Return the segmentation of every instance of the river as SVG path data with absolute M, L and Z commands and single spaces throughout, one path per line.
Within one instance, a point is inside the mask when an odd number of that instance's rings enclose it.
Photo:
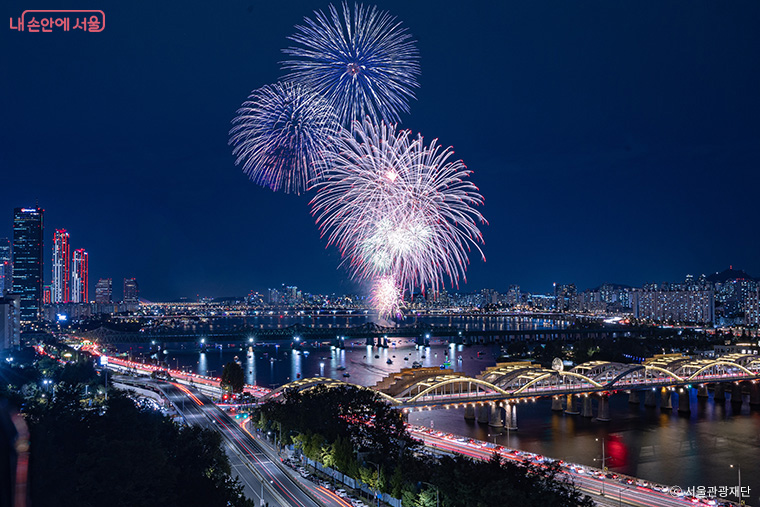
M 610 399 L 611 421 L 607 422 L 551 411 L 551 401 L 546 399 L 520 404 L 518 410 L 518 430 L 509 432 L 509 443 L 506 429 L 495 437 L 498 443 L 559 459 L 595 466 L 601 466 L 602 439 L 609 469 L 668 485 L 677 485 L 685 489 L 698 486 L 711 487 L 734 486 L 738 483 L 736 464 L 742 467 L 742 485 L 750 487 L 749 504 L 760 505 L 760 411 L 751 410 L 746 400 L 739 411 L 729 402 L 715 403 L 712 398 L 699 400 L 692 392 L 692 411 L 690 416 L 680 416 L 677 411 L 643 407 L 643 403 L 631 405 L 626 394 L 613 395 Z M 434 340 L 430 347 L 417 347 L 410 340 L 392 339 L 391 347 L 383 349 L 368 347 L 360 340 L 347 341 L 346 349 L 305 347 L 300 353 L 291 349 L 290 344 L 257 346 L 255 352 L 249 352 L 248 348 L 226 344 L 200 352 L 196 345 L 179 345 L 162 355 L 171 367 L 183 367 L 200 374 L 219 376 L 224 365 L 237 356 L 245 371 L 247 383 L 275 387 L 297 379 L 321 375 L 370 386 L 389 374 L 418 361 L 425 366 L 438 366 L 449 359 L 452 369 L 474 376 L 493 364 L 500 351 L 499 346 L 461 346 Z M 483 440 L 494 440 L 487 425 L 465 420 L 462 409 L 440 410 L 411 413 L 410 423 Z M 496 325 L 529 328 L 552 327 L 551 323 L 521 322 L 504 321 Z M 118 348 L 136 356 L 149 354 L 148 346 L 125 345 Z M 470 325 L 483 326 L 476 318 Z M 343 378 L 342 366 L 351 378 Z

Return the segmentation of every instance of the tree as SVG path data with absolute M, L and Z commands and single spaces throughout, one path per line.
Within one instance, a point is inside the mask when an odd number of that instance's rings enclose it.
M 74 505 L 87 507 L 101 505 L 120 507 L 204 505 L 210 507 L 252 507 L 253 503 L 243 497 L 241 484 L 230 477 L 231 467 L 221 445 L 220 434 L 196 427 L 181 428 L 168 418 L 153 412 L 139 410 L 130 399 L 116 391 L 110 396 L 104 411 L 84 410 L 78 400 L 79 387 L 61 383 L 52 402 L 33 406 L 27 415 L 31 436 L 30 485 L 31 500 L 34 504 L 54 507 Z
M 222 387 L 226 387 L 231 389 L 233 393 L 242 393 L 245 383 L 245 376 L 242 368 L 237 362 L 230 362 L 225 365 L 222 373 L 221 382 Z

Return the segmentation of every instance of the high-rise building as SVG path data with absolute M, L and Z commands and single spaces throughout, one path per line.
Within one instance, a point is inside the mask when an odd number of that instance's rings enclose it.
M 69 233 L 64 229 L 56 229 L 54 234 L 53 255 L 52 297 L 52 303 L 69 303 L 71 291 L 70 286 L 71 281 L 70 264 L 71 257 L 69 239 Z
M 83 249 L 78 249 L 73 252 L 72 263 L 71 302 L 76 303 L 85 303 L 89 302 L 89 280 L 88 276 L 89 262 L 88 253 Z
M 42 301 L 42 305 L 48 305 L 52 304 L 52 289 L 50 284 L 46 284 L 43 286 Z
M 12 262 L 10 241 L 6 238 L 0 238 L 0 298 L 11 291 L 12 287 Z
M 101 279 L 97 282 L 95 290 L 95 302 L 99 304 L 107 304 L 112 303 L 112 278 Z
M 745 325 L 755 327 L 760 326 L 760 287 L 754 291 L 749 293 L 745 301 L 745 305 L 744 309 L 745 313 Z
M 36 208 L 14 208 L 13 243 L 13 293 L 20 295 L 20 307 L 21 321 L 32 321 L 38 319 L 41 309 L 43 277 L 43 238 L 44 226 L 43 222 L 44 210 L 36 206 Z
M 0 299 L 0 351 L 20 346 L 20 295 L 14 294 Z
M 521 305 L 522 297 L 520 285 L 516 285 L 512 284 L 514 285 L 510 285 L 507 293 L 506 302 L 509 307 L 515 307 Z
M 642 289 L 632 290 L 632 310 L 635 318 L 659 322 L 686 323 L 709 323 L 714 322 L 715 314 L 715 299 L 713 290 L 686 290 L 677 284 L 672 287 L 664 285 L 660 288 L 650 288 L 646 286 Z
M 135 278 L 125 278 L 123 284 L 123 303 L 139 303 L 139 289 L 138 284 Z

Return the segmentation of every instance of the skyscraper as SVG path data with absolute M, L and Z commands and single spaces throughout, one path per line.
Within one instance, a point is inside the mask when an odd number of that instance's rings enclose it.
M 10 241 L 6 238 L 0 238 L 0 297 L 2 297 L 12 290 L 12 267 L 11 248 Z
M 20 346 L 20 295 L 14 294 L 0 299 L 0 351 L 9 349 Z
M 89 257 L 87 252 L 83 249 L 78 249 L 73 252 L 72 265 L 71 301 L 75 303 L 85 303 L 89 302 L 89 280 L 88 276 L 89 262 Z
M 20 295 L 21 321 L 31 321 L 39 318 L 41 307 L 43 276 L 43 237 L 44 227 L 43 222 L 44 210 L 36 206 L 36 208 L 14 208 L 13 243 L 13 292 Z
M 68 303 L 70 300 L 70 258 L 69 233 L 64 229 L 59 230 L 55 230 L 54 236 L 53 255 L 52 299 L 52 303 Z
M 125 278 L 123 282 L 123 303 L 139 303 L 139 289 L 138 284 L 135 278 Z
M 99 304 L 107 304 L 112 303 L 112 278 L 101 279 L 97 282 L 95 290 L 95 302 Z

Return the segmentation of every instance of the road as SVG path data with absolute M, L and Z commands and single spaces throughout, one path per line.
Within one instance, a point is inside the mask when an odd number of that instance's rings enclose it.
M 565 467 L 563 471 L 567 478 L 582 491 L 590 495 L 598 505 L 610 507 L 629 505 L 645 507 L 685 507 L 696 503 L 683 498 L 675 497 L 666 492 L 657 491 L 634 484 L 624 484 L 615 479 L 603 479 Z M 494 454 L 494 449 L 473 443 L 462 442 L 450 437 L 446 439 L 435 432 L 429 432 L 419 428 L 411 428 L 412 437 L 422 440 L 426 446 L 452 453 L 457 453 L 477 459 L 488 460 Z M 503 457 L 514 462 L 537 464 L 536 462 L 510 453 L 505 450 L 498 453 Z M 600 495 L 603 490 L 605 495 Z
M 220 432 L 224 438 L 232 468 L 244 486 L 245 495 L 259 505 L 298 507 L 352 507 L 349 503 L 334 493 L 313 483 L 289 475 L 284 466 L 274 462 L 277 458 L 272 456 L 256 442 L 256 439 L 205 396 L 193 388 L 176 383 L 139 378 L 129 378 L 123 381 L 138 385 L 149 386 L 160 390 L 188 423 Z M 264 484 L 262 489 L 262 477 Z M 310 495 L 303 490 L 309 491 Z

